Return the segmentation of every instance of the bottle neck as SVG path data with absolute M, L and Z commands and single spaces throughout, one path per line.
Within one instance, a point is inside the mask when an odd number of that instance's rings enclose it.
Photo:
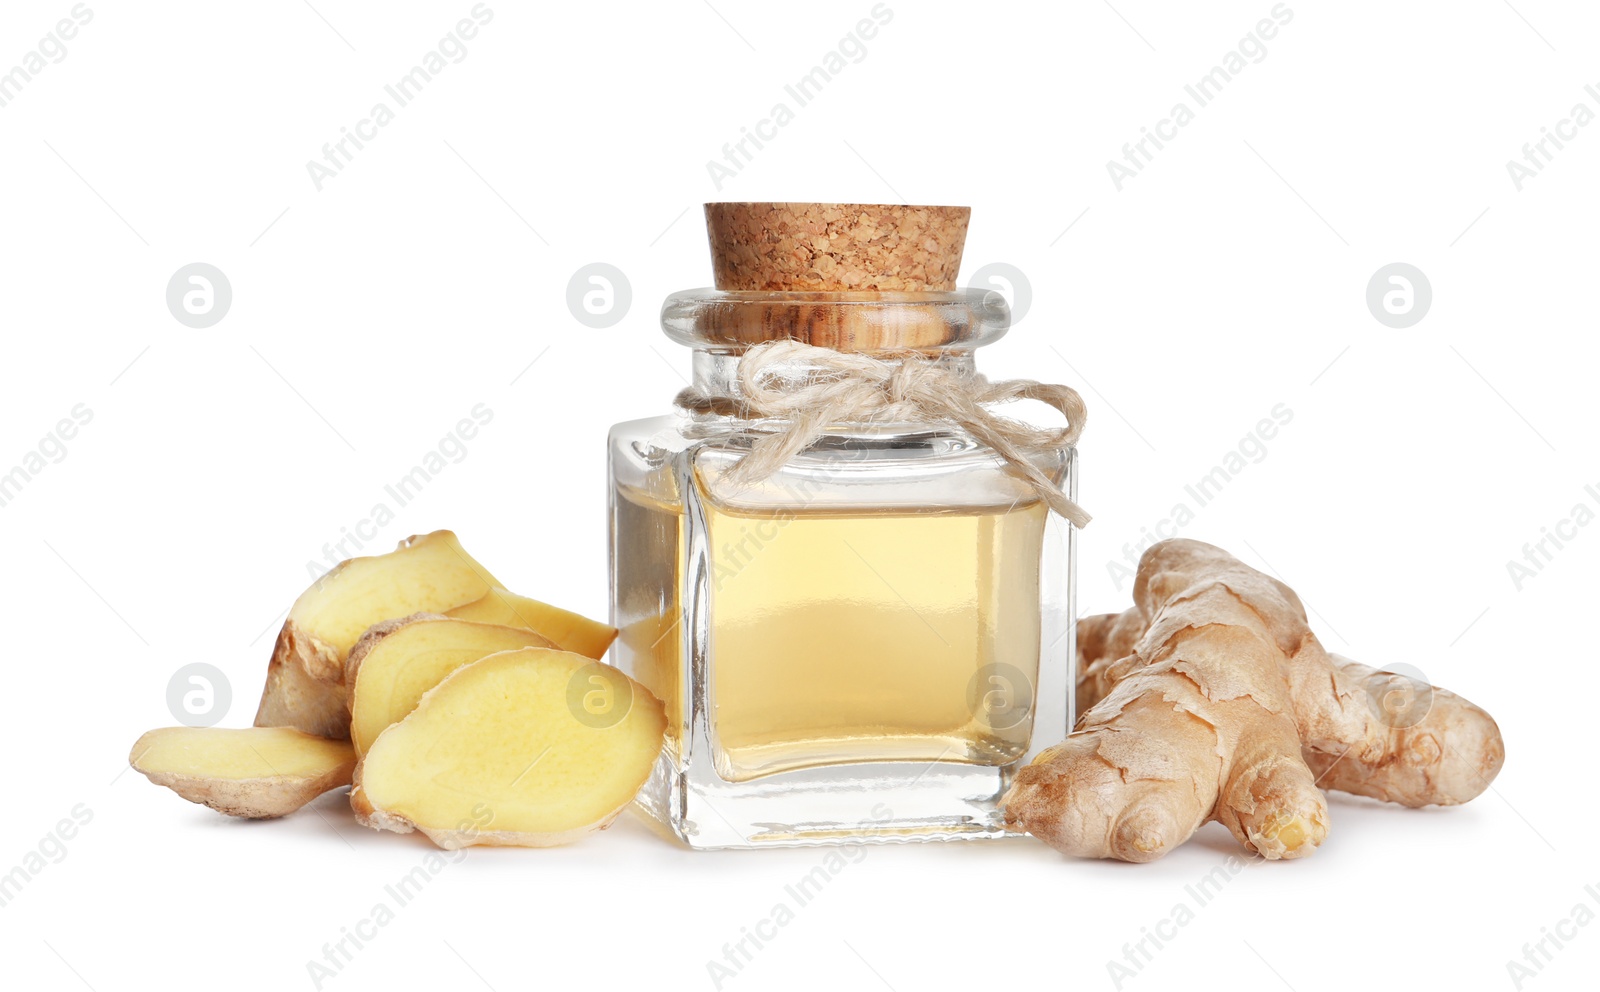
M 693 386 L 700 395 L 741 401 L 738 372 L 741 357 L 753 347 L 785 340 L 823 350 L 823 357 L 835 351 L 869 356 L 892 362 L 906 354 L 917 354 L 956 374 L 974 374 L 974 350 L 1001 338 L 1009 326 L 1009 309 L 999 292 L 969 288 L 950 292 L 742 292 L 696 289 L 671 294 L 662 305 L 662 327 L 670 339 L 693 348 Z M 803 379 L 813 372 L 837 374 L 837 367 L 820 364 L 809 370 L 800 356 L 797 364 L 783 363 L 782 375 Z
M 692 383 L 694 388 L 703 394 L 728 397 L 737 399 L 741 394 L 738 378 L 738 367 L 742 352 L 730 352 L 722 350 L 695 349 L 692 359 Z M 976 368 L 973 349 L 946 349 L 938 352 L 937 361 L 940 366 L 966 374 L 975 374 Z M 798 365 L 794 371 L 798 376 L 814 370 Z M 898 361 L 892 354 L 875 356 L 888 361 Z

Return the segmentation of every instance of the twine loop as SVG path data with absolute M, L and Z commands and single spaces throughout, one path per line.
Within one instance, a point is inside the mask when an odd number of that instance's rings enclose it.
M 689 412 L 787 421 L 787 426 L 755 440 L 748 454 L 727 474 L 728 482 L 739 485 L 762 481 L 823 436 L 832 425 L 856 422 L 903 423 L 946 423 L 958 426 L 999 455 L 1010 471 L 1024 479 L 1053 510 L 1081 529 L 1091 517 L 1028 457 L 1029 453 L 1067 449 L 1076 444 L 1086 420 L 1086 407 L 1079 393 L 1068 386 L 1027 380 L 991 381 L 980 375 L 944 365 L 916 351 L 880 358 L 784 340 L 760 344 L 743 353 L 737 367 L 738 396 L 705 393 L 690 387 L 679 394 L 675 404 Z M 989 407 L 1019 400 L 1035 400 L 1056 409 L 1067 421 L 1063 428 L 1041 428 L 993 412 Z

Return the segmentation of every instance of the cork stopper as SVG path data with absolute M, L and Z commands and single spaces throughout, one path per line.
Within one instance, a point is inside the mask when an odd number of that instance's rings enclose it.
M 861 352 L 939 349 L 967 340 L 984 317 L 974 318 L 967 301 L 943 298 L 956 290 L 970 207 L 857 204 L 765 203 L 706 203 L 705 208 L 716 289 L 734 296 L 696 311 L 700 336 L 732 346 L 747 346 L 764 341 L 790 339 L 839 350 Z
M 931 292 L 955 290 L 970 213 L 969 207 L 860 204 L 768 203 L 706 203 L 705 207 L 716 289 L 726 291 Z

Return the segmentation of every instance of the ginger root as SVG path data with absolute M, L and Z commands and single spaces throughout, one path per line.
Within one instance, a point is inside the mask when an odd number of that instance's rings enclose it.
M 666 724 L 661 702 L 619 671 L 578 654 L 535 647 L 500 652 L 459 667 L 425 695 L 411 713 L 379 734 L 359 764 L 350 801 L 363 825 L 398 832 L 420 831 L 441 848 L 452 849 L 473 845 L 550 846 L 567 843 L 609 825 L 632 800 L 651 772 L 661 749 Z
M 378 624 L 369 629 L 349 652 L 345 680 L 351 688 L 350 737 L 358 755 L 364 755 L 381 732 L 413 711 L 421 697 L 457 668 L 491 654 L 523 647 L 555 648 L 553 641 L 530 630 L 427 614 L 419 614 Z
M 130 764 L 154 783 L 168 787 L 183 798 L 233 816 L 249 818 L 274 818 L 293 812 L 325 792 L 351 783 L 356 757 L 349 743 L 332 741 L 290 728 L 259 728 L 238 729 L 173 727 L 149 731 L 138 739 L 130 755 Z
M 1272 860 L 1310 854 L 1326 837 L 1329 819 L 1319 786 L 1414 806 L 1464 803 L 1484 791 L 1504 761 L 1503 745 L 1495 721 L 1469 701 L 1401 675 L 1376 670 L 1327 653 L 1310 630 L 1303 606 L 1292 590 L 1211 545 L 1174 539 L 1151 547 L 1141 559 L 1134 587 L 1135 607 L 1125 613 L 1086 618 L 1079 626 L 1078 700 L 1084 710 L 1074 733 L 1023 769 L 1004 800 L 1006 821 L 1073 855 L 1150 862 L 1182 843 L 1209 819 L 1221 822 L 1247 847 Z

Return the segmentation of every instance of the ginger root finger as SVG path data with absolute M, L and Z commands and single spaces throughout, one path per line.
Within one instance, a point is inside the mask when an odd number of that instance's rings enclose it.
M 150 731 L 139 738 L 130 755 L 130 764 L 157 785 L 166 786 L 184 798 L 229 815 L 248 818 L 275 818 L 295 811 L 323 793 L 351 783 L 356 758 L 351 745 L 288 728 L 255 728 L 239 729 L 175 727 Z
M 1134 647 L 1149 625 L 1142 611 L 1136 606 L 1120 614 L 1105 614 L 1087 617 L 1078 621 L 1076 629 L 1077 664 L 1075 701 L 1080 713 L 1091 708 L 1109 693 L 1111 689 L 1127 672 L 1116 663 L 1133 655 Z
M 1271 859 L 1308 855 L 1327 836 L 1328 816 L 1324 799 L 1302 757 L 1280 648 L 1264 620 L 1212 575 L 1216 563 L 1184 546 L 1196 542 L 1167 542 L 1145 553 L 1134 590 L 1139 612 L 1150 623 L 1129 654 L 1100 668 L 1109 691 L 1083 714 L 1077 731 L 1022 770 L 1004 801 L 1007 825 L 1024 829 L 1070 855 L 1151 861 L 1185 841 L 1208 819 L 1224 823 L 1244 845 Z M 1108 649 L 1137 625 L 1134 619 L 1102 618 L 1089 641 L 1090 651 Z
M 1283 666 L 1293 700 L 1295 719 L 1307 761 L 1317 769 L 1320 786 L 1416 807 L 1465 803 L 1486 789 L 1503 764 L 1504 748 L 1498 727 L 1486 711 L 1459 696 L 1400 674 L 1385 672 L 1328 654 L 1310 629 L 1305 609 L 1289 586 L 1248 567 L 1219 548 L 1183 540 L 1181 554 L 1197 563 L 1264 619 L 1283 653 Z M 1145 554 L 1159 560 L 1176 552 L 1158 545 Z
M 1312 636 L 1287 664 L 1291 686 L 1302 686 L 1295 698 L 1304 756 L 1318 776 L 1320 786 L 1412 807 L 1462 804 L 1475 798 L 1487 788 L 1504 764 L 1504 742 L 1491 715 L 1466 699 L 1403 674 L 1383 671 L 1325 652 Z

